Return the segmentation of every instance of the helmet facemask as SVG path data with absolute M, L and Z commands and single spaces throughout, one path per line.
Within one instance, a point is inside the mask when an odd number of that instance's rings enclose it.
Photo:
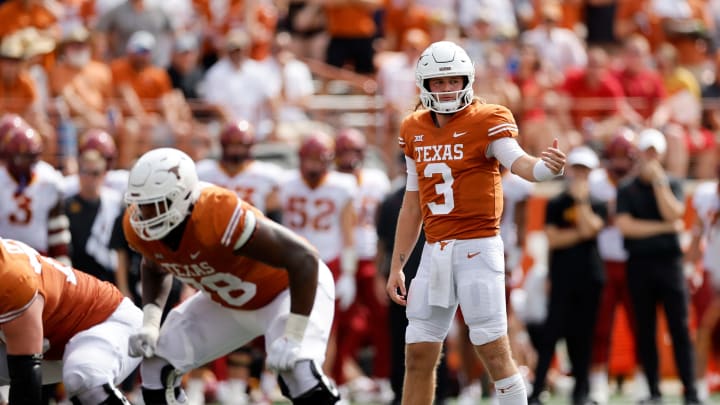
M 423 106 L 438 113 L 452 113 L 462 110 L 472 102 L 474 96 L 472 87 L 474 82 L 475 70 L 474 64 L 465 51 L 459 46 L 449 41 L 440 41 L 430 45 L 419 58 L 416 68 L 416 84 L 420 90 L 420 99 Z M 429 86 L 429 79 L 440 77 L 463 77 L 464 86 L 461 90 L 449 92 L 431 92 Z
M 130 224 L 140 238 L 150 241 L 162 239 L 185 220 L 190 213 L 192 205 L 199 194 L 198 179 L 194 164 L 190 157 L 178 150 L 169 148 L 160 148 L 149 152 L 142 156 L 131 170 L 125 199 L 130 211 Z

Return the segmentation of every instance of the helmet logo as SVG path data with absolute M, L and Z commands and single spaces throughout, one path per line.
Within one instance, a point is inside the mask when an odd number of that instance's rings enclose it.
M 168 172 L 174 174 L 178 180 L 182 179 L 179 173 L 179 165 L 175 165 L 177 166 L 172 167 L 167 170 Z

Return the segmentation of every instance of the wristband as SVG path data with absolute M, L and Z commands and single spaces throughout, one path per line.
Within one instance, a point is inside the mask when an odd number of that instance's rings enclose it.
M 290 313 L 286 322 L 285 335 L 288 338 L 298 342 L 302 342 L 307 326 L 309 322 L 309 316 L 301 315 L 293 313 Z
M 547 166 L 543 160 L 539 159 L 535 164 L 533 168 L 533 175 L 536 181 L 540 182 L 550 180 L 562 174 L 562 172 L 557 174 L 553 173 Z
M 354 275 L 357 271 L 358 259 L 355 249 L 351 247 L 344 247 L 341 252 L 340 261 L 341 272 L 344 274 Z
M 159 306 L 155 304 L 150 303 L 143 306 L 143 327 L 149 327 L 159 329 L 161 321 L 162 315 L 162 310 Z

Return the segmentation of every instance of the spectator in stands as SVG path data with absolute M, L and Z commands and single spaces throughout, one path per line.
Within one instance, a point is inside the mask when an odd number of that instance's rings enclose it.
M 419 28 L 404 30 L 400 52 L 387 52 L 377 55 L 377 74 L 378 92 L 384 99 L 386 103 L 386 132 L 380 145 L 388 167 L 394 170 L 396 139 L 396 135 L 403 117 L 413 110 L 418 100 L 418 89 L 414 74 L 417 61 L 421 53 L 430 44 L 428 34 Z
M 609 59 L 607 52 L 601 48 L 593 48 L 588 51 L 588 61 L 586 69 L 567 72 L 561 91 L 567 99 L 563 104 L 569 113 L 569 117 L 575 130 L 581 133 L 586 143 L 604 144 L 606 138 L 612 135 L 620 125 L 626 122 L 623 112 L 627 110 L 624 106 L 624 98 L 621 85 L 613 75 L 608 71 Z
M 158 66 L 163 67 L 167 66 L 169 62 L 173 32 L 173 28 L 169 18 L 160 8 L 146 3 L 150 3 L 143 0 L 126 0 L 100 17 L 98 22 L 94 29 L 99 34 L 98 41 L 102 49 L 106 49 L 106 57 L 110 59 L 121 58 L 125 56 L 131 38 L 135 32 L 144 31 L 152 34 L 158 44 L 157 48 L 154 44 L 151 50 L 153 63 Z
M 347 64 L 351 65 L 353 70 L 358 73 L 371 74 L 375 71 L 373 60 L 375 52 L 373 46 L 373 42 L 376 36 L 377 28 L 374 18 L 374 13 L 382 4 L 381 0 L 353 0 L 341 3 L 330 2 L 324 7 L 327 18 L 327 31 L 330 37 L 326 52 L 326 62 L 332 66 L 343 67 Z
M 675 152 L 667 156 L 666 168 L 674 175 L 684 177 L 689 175 L 693 177 L 710 178 L 715 174 L 715 141 L 713 133 L 702 127 L 702 103 L 700 86 L 694 75 L 686 68 L 679 65 L 676 48 L 671 43 L 662 43 L 656 52 L 655 59 L 667 93 L 667 103 L 668 124 L 663 130 L 667 133 L 679 134 L 677 137 L 669 137 L 668 142 L 674 141 L 677 145 L 668 145 Z
M 559 27 L 558 24 L 562 18 L 562 9 L 557 2 L 545 2 L 541 9 L 541 22 L 537 27 L 527 31 L 522 36 L 522 41 L 536 47 L 544 61 L 550 66 L 560 72 L 564 72 L 569 69 L 584 68 L 588 63 L 588 56 L 581 40 L 576 33 L 566 28 Z
M 311 97 L 315 92 L 312 73 L 305 62 L 297 58 L 291 50 L 291 38 L 287 32 L 278 33 L 275 39 L 275 47 L 273 56 L 268 59 L 277 65 L 281 78 L 281 90 L 276 103 L 276 125 L 286 124 L 291 125 L 296 125 L 306 122 L 310 119 L 307 113 L 307 108 Z M 277 134 L 277 127 L 275 133 Z
M 127 42 L 126 56 L 112 62 L 111 67 L 116 94 L 121 100 L 123 112 L 127 118 L 120 134 L 120 149 L 119 166 L 126 167 L 140 154 L 151 147 L 174 142 L 175 137 L 185 136 L 189 131 L 189 109 L 181 93 L 172 91 L 170 79 L 166 71 L 152 63 L 151 53 L 156 44 L 155 38 L 151 33 L 144 31 L 136 31 Z
M 61 9 L 58 9 L 59 5 L 44 1 L 38 0 L 9 0 L 0 5 L 0 20 L 2 23 L 0 26 L 0 39 L 27 28 L 33 28 L 43 31 L 47 31 L 51 36 L 58 37 L 59 33 L 58 20 L 57 16 Z
M 176 39 L 173 48 L 173 52 L 170 65 L 167 69 L 173 88 L 179 89 L 188 101 L 196 102 L 200 99 L 199 86 L 205 74 L 204 70 L 199 63 L 199 45 L 197 37 L 193 34 L 189 33 L 185 33 Z
M 668 176 L 661 163 L 667 149 L 666 137 L 655 129 L 646 129 L 640 133 L 638 144 L 640 151 L 638 174 L 619 187 L 617 195 L 617 213 L 615 223 L 624 237 L 624 245 L 628 252 L 627 273 L 628 284 L 633 307 L 636 337 L 639 359 L 648 383 L 650 397 L 646 403 L 657 404 L 662 402 L 659 371 L 657 343 L 657 305 L 661 302 L 672 339 L 675 364 L 684 388 L 683 396 L 686 405 L 700 404 L 695 384 L 694 351 L 689 330 L 688 288 L 683 274 L 683 252 L 680 245 L 679 234 L 684 228 L 682 217 L 685 211 L 682 184 L 678 179 Z
M 458 0 L 458 6 L 457 21 L 464 33 L 470 35 L 478 22 L 486 22 L 489 26 L 489 32 L 496 33 L 502 32 L 516 36 L 518 32 L 515 1 L 509 0 Z M 472 56 L 471 52 L 468 48 L 468 53 Z
M 323 5 L 319 2 L 314 1 L 292 0 L 288 2 L 285 18 L 281 20 L 279 29 L 288 32 L 291 36 L 292 41 L 291 46 L 293 52 L 300 57 L 305 58 L 310 58 L 316 60 L 323 60 L 327 42 L 326 21 Z
M 112 106 L 113 88 L 112 72 L 106 63 L 91 59 L 90 34 L 86 28 L 81 25 L 77 25 L 65 32 L 61 40 L 58 51 L 59 59 L 49 72 L 49 88 L 51 97 L 62 99 L 68 108 L 69 116 L 78 127 L 79 131 L 92 127 L 103 128 L 114 131 L 114 123 L 109 122 L 107 111 Z
M 243 119 L 247 120 L 255 128 L 258 140 L 262 141 L 266 138 L 272 129 L 272 118 L 274 114 L 273 103 L 278 97 L 281 87 L 281 81 L 279 69 L 262 69 L 258 63 L 249 58 L 250 45 L 248 36 L 245 31 L 237 29 L 229 32 L 224 41 L 224 56 L 207 71 L 202 88 L 204 100 L 218 109 L 226 122 Z
M 557 341 L 563 337 L 566 341 L 575 382 L 572 393 L 571 405 L 584 405 L 589 399 L 589 380 L 592 340 L 605 274 L 597 245 L 597 235 L 604 225 L 607 212 L 606 204 L 591 199 L 588 179 L 591 171 L 599 167 L 599 160 L 594 151 L 584 145 L 571 150 L 566 161 L 570 170 L 565 174 L 567 181 L 566 190 L 549 201 L 546 209 L 545 230 L 550 250 L 549 265 L 550 294 L 548 312 L 544 325 L 544 336 L 539 348 L 532 393 L 529 398 L 528 404 L 541 404 L 540 395 L 544 390 L 546 377 L 554 354 Z
M 621 85 L 629 107 L 626 115 L 632 124 L 639 126 L 661 127 L 667 123 L 668 115 L 667 106 L 664 102 L 667 96 L 665 88 L 661 77 L 657 70 L 652 66 L 652 55 L 648 41 L 640 35 L 632 35 L 625 40 L 621 54 L 619 68 L 612 72 Z

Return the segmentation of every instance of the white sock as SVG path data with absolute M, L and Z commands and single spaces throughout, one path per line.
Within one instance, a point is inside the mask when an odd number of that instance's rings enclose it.
M 702 401 L 707 401 L 709 398 L 709 388 L 707 380 L 705 377 L 703 377 L 696 380 L 696 391 L 697 389 L 698 398 Z
M 517 373 L 509 377 L 496 381 L 495 382 L 495 389 L 499 405 L 527 405 L 527 393 L 524 381 L 522 377 L 519 373 Z
M 598 403 L 602 405 L 607 403 L 609 395 L 608 378 L 607 374 L 605 370 L 595 371 L 591 372 L 589 377 L 590 385 L 590 398 Z

